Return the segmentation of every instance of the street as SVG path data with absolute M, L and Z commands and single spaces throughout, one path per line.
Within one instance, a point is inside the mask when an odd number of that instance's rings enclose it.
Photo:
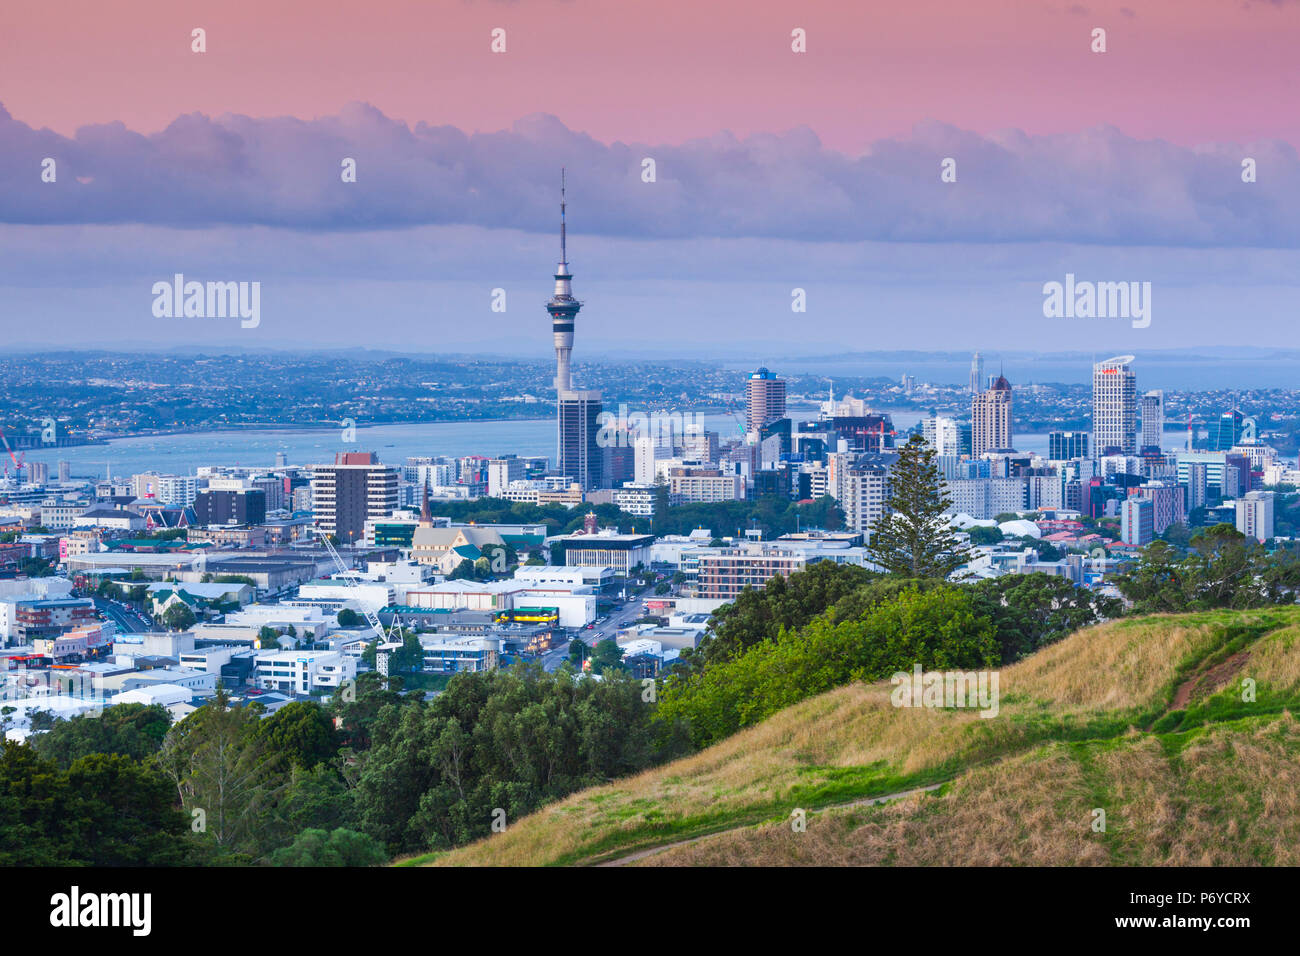
M 641 596 L 634 596 L 625 604 L 615 609 L 604 622 L 589 630 L 584 628 L 578 635 L 590 648 L 601 640 L 616 637 L 619 631 L 644 615 Z M 541 658 L 544 671 L 556 671 L 568 657 L 569 642 L 565 641 L 543 654 Z
M 150 632 L 158 629 L 152 623 L 135 609 L 129 606 L 118 604 L 105 598 L 95 597 L 93 599 L 97 610 L 111 622 L 116 625 L 120 632 L 125 634 Z

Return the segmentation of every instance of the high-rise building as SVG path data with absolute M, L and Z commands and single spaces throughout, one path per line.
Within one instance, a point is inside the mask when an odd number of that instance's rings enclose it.
M 1140 497 L 1130 497 L 1123 502 L 1121 510 L 1121 542 L 1126 545 L 1142 547 L 1152 542 L 1155 536 L 1154 525 L 1154 516 L 1155 506 L 1153 501 Z
M 70 463 L 64 459 L 57 462 L 58 476 L 59 483 L 66 483 L 70 481 Z
M 978 395 L 982 389 L 983 375 L 983 359 L 977 350 L 973 356 L 970 371 L 969 387 L 972 398 Z
M 1218 419 L 1213 419 L 1208 422 L 1208 447 L 1210 451 L 1225 451 L 1238 444 L 1241 440 L 1244 428 L 1244 417 L 1240 411 L 1235 410 L 1223 413 Z
M 1005 378 L 1000 374 L 989 389 L 976 395 L 972 402 L 972 454 L 977 457 L 990 450 L 1012 448 L 1012 389 Z
M 1186 507 L 1189 512 L 1194 509 L 1203 507 L 1207 504 L 1208 486 L 1207 474 L 1208 470 L 1205 462 L 1187 462 L 1185 473 L 1186 477 L 1184 483 L 1186 490 Z
M 751 432 L 759 430 L 762 426 L 773 420 L 785 417 L 786 411 L 786 382 L 763 366 L 749 376 L 746 387 L 746 428 Z
M 1141 439 L 1138 448 L 1161 448 L 1164 419 L 1164 398 L 1162 390 L 1152 390 L 1143 394 L 1141 401 Z
M 399 477 L 397 468 L 380 464 L 375 454 L 368 452 L 336 453 L 333 465 L 311 465 L 311 497 L 315 525 L 321 535 L 333 535 L 342 545 L 363 541 L 366 520 L 388 518 L 399 503 Z
M 44 485 L 48 483 L 49 473 L 49 468 L 48 463 L 42 462 L 31 462 L 26 465 L 28 472 L 28 481 L 37 485 Z
M 557 412 L 559 444 L 557 462 L 557 475 L 566 477 L 586 491 L 599 487 L 603 476 L 602 450 L 597 440 L 600 429 L 599 418 L 603 408 L 600 393 L 595 391 L 571 390 L 559 394 Z
M 1236 529 L 1247 536 L 1264 543 L 1274 536 L 1274 492 L 1251 491 L 1238 498 L 1236 502 Z
M 592 390 L 576 390 L 572 387 L 570 364 L 575 321 L 582 304 L 572 294 L 572 275 L 567 260 L 566 189 L 562 170 L 561 211 L 561 258 L 556 270 L 554 292 L 546 307 L 551 317 L 557 364 L 555 382 L 557 393 L 557 474 L 579 484 L 584 491 L 599 487 L 604 474 L 600 445 L 597 440 L 599 432 L 599 417 L 603 409 L 600 392 Z
M 1158 535 L 1163 534 L 1172 524 L 1186 523 L 1186 489 L 1178 484 L 1153 481 L 1134 490 L 1129 493 L 1153 502 L 1153 534 Z
M 1093 366 L 1093 430 L 1092 453 L 1095 458 L 1115 454 L 1132 455 L 1136 453 L 1136 422 L 1137 416 L 1136 377 L 1130 366 L 1134 359 L 1131 355 L 1109 358 Z
M 266 494 L 262 489 L 249 488 L 240 490 L 226 489 L 206 490 L 198 494 L 193 502 L 196 524 L 203 526 L 246 525 L 260 524 L 266 520 Z
M 1049 459 L 1055 461 L 1065 461 L 1088 457 L 1088 433 L 1073 431 L 1050 431 L 1049 436 Z
M 939 416 L 922 419 L 922 435 L 938 456 L 956 456 L 961 454 L 960 431 L 957 422 L 951 418 Z
M 487 466 L 487 496 L 495 498 L 502 497 L 505 491 L 513 481 L 523 480 L 525 473 L 525 463 L 520 459 L 512 455 L 506 457 L 489 460 Z
M 889 475 L 891 461 L 865 459 L 854 462 L 841 464 L 836 455 L 833 479 L 834 494 L 845 517 L 845 527 L 863 533 L 869 537 L 877 521 L 881 520 L 888 511 L 886 503 L 890 494 Z

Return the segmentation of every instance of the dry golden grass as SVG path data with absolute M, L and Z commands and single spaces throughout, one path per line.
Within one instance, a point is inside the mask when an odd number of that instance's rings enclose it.
M 1101 864 L 1221 866 L 1296 865 L 1300 855 L 1300 726 L 1289 714 L 1252 730 L 1216 726 L 1180 754 L 1167 755 L 1156 738 L 1133 733 L 1120 743 L 1087 744 L 1082 756 L 1058 744 L 963 775 L 943 797 L 917 796 L 880 808 L 831 811 L 809 818 L 806 832 L 796 833 L 787 822 L 737 830 L 670 849 L 632 864 L 641 866 L 918 865 L 1088 865 Z M 1092 831 L 1094 806 L 1106 809 L 1106 833 Z
M 796 833 L 787 822 L 723 834 L 646 858 L 635 865 L 771 866 L 776 865 L 1097 865 L 1109 862 L 1103 835 L 1091 832 L 1091 803 L 1084 771 L 1062 747 L 1015 758 L 964 775 L 944 797 L 916 796 L 874 810 L 834 810 L 809 818 L 806 832 Z
M 431 865 L 533 865 L 590 860 L 783 815 L 818 786 L 829 787 L 819 805 L 836 803 L 837 768 L 857 768 L 863 794 L 907 788 L 886 786 L 889 780 L 944 779 L 982 763 L 1036 747 L 1067 723 L 1075 728 L 1104 717 L 1121 733 L 1127 719 L 1165 706 L 1181 663 L 1212 651 L 1225 622 L 1259 620 L 1259 613 L 1140 617 L 1085 629 L 1000 673 L 1001 709 L 998 718 L 982 719 L 973 711 L 891 707 L 889 684 L 848 686 L 802 702 L 695 755 L 607 785 L 583 791 L 513 823 L 504 832 L 439 857 Z M 1032 795 L 1042 788 L 1044 799 L 1061 790 L 1062 783 L 1040 765 L 1037 774 L 1015 780 L 1027 787 L 1025 810 L 1037 805 Z M 1300 675 L 1298 656 L 1281 651 L 1268 661 L 1269 673 Z M 1063 862 L 1102 862 L 1084 843 L 1065 843 Z M 978 820 L 1000 819 L 994 802 L 986 802 L 962 826 L 973 831 Z M 991 863 L 997 838 L 975 843 L 968 855 Z M 1055 859 L 1057 843 L 1037 849 L 1032 838 L 1023 850 L 1035 860 Z M 979 792 L 998 791 L 991 779 Z M 1006 795 L 1020 791 L 1008 783 Z
M 1250 659 L 1233 683 L 1239 687 L 1241 678 L 1249 677 L 1279 693 L 1293 695 L 1300 691 L 1300 648 L 1296 645 L 1300 637 L 1300 621 L 1296 621 L 1283 628 L 1268 635 L 1252 648 Z

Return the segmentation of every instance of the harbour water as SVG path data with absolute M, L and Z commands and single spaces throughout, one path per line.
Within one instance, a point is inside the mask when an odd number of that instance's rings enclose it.
M 401 464 L 409 456 L 456 456 L 479 454 L 491 457 L 511 453 L 523 456 L 544 455 L 554 459 L 557 447 L 554 418 L 501 421 L 465 421 L 356 427 L 354 440 L 344 442 L 341 429 L 229 429 L 114 439 L 105 444 L 27 451 L 27 461 L 48 462 L 52 476 L 59 460 L 69 461 L 73 477 L 99 478 L 151 471 L 167 474 L 193 474 L 197 467 L 210 465 L 272 467 L 281 451 L 290 465 L 306 465 L 330 462 L 337 451 L 374 451 L 385 464 Z M 704 414 L 704 428 L 718 432 L 724 440 L 737 436 L 742 426 L 730 414 Z M 1021 451 L 1047 453 L 1046 434 L 1016 434 L 1015 445 Z M 922 414 L 914 410 L 890 410 L 895 429 L 901 432 L 915 424 Z M 793 414 L 814 416 L 815 409 L 791 410 Z

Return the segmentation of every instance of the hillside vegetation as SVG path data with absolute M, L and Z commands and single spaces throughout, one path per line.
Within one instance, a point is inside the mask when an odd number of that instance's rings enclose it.
M 1130 617 L 1083 629 L 1000 671 L 1001 704 L 996 718 L 981 718 L 975 710 L 893 707 L 890 683 L 853 683 L 796 703 L 696 754 L 602 786 L 586 789 L 508 824 L 505 830 L 454 851 L 411 858 L 407 863 L 441 865 L 670 864 L 1296 864 L 1300 859 L 1300 731 L 1291 714 L 1300 703 L 1300 607 Z M 789 815 L 798 808 L 807 812 L 806 832 L 793 832 Z M 1105 832 L 1092 829 L 1097 808 L 1106 813 Z M 1254 700 L 1242 699 L 1245 678 L 1254 681 Z M 865 800 L 910 794 L 878 805 Z

